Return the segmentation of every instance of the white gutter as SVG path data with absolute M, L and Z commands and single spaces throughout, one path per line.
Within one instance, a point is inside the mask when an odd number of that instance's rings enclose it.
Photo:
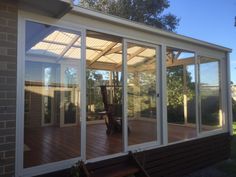
M 121 18 L 116 16 L 110 15 L 100 12 L 93 10 L 88 9 L 77 6 L 74 6 L 72 10 L 72 12 L 73 12 L 82 16 L 88 16 L 88 17 L 100 20 L 105 21 L 116 24 L 120 25 L 125 26 L 136 29 L 146 32 L 156 34 L 163 36 L 164 36 L 178 40 L 182 40 L 183 41 L 200 45 L 222 51 L 227 52 L 232 52 L 232 49 L 228 48 L 218 45 L 210 43 L 200 40 L 189 37 L 183 36 L 185 35 L 180 35 L 175 33 L 166 31 L 153 27 L 143 24 L 129 20 Z

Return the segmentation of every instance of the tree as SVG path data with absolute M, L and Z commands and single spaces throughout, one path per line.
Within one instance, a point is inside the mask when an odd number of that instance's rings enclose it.
M 170 122 L 176 122 L 181 123 L 179 122 L 184 122 L 184 95 L 186 95 L 189 102 L 191 102 L 194 100 L 195 92 L 195 83 L 191 81 L 192 79 L 191 73 L 187 71 L 186 74 L 186 87 L 184 87 L 184 77 L 183 79 L 184 74 L 184 70 L 183 65 L 179 65 L 179 66 L 168 67 L 167 70 L 167 94 L 168 98 L 167 102 L 168 120 Z M 188 120 L 194 122 L 194 118 L 189 115 Z
M 167 105 L 173 108 L 176 108 L 183 105 L 184 100 L 183 95 L 186 94 L 188 99 L 189 100 L 193 99 L 195 91 L 195 83 L 191 82 L 192 78 L 190 73 L 188 71 L 186 74 L 186 87 L 184 90 L 184 84 L 183 77 L 184 69 L 182 65 L 178 66 L 176 66 L 167 68 L 167 85 L 168 101 Z
M 80 5 L 84 7 L 91 8 L 110 14 L 114 15 L 134 21 L 143 23 L 166 30 L 170 31 L 174 31 L 178 25 L 179 21 L 179 19 L 174 15 L 170 13 L 163 15 L 163 11 L 170 6 L 169 1 L 167 0 L 81 0 Z

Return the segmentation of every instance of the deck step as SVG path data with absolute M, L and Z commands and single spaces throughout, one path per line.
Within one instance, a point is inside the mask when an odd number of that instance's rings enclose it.
M 142 166 L 140 164 L 132 153 L 129 153 L 128 155 L 111 159 L 106 160 L 98 162 L 85 164 L 82 163 L 81 168 L 81 176 L 84 177 L 125 177 L 131 175 L 138 177 L 142 176 L 143 177 L 149 177 L 149 176 Z

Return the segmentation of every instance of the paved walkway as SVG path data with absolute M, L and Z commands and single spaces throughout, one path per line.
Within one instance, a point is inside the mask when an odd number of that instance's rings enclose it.
M 204 169 L 203 169 L 195 172 L 191 174 L 184 176 L 185 177 L 230 177 L 228 176 L 223 172 L 219 170 L 214 167 L 209 167 Z

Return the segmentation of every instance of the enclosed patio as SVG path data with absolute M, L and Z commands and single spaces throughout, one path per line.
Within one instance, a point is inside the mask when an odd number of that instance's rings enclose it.
M 155 145 L 160 144 L 161 140 L 160 97 L 160 63 L 160 46 L 133 41 L 122 42 L 122 38 L 92 31 L 87 31 L 86 38 L 86 152 L 86 159 L 93 159 L 123 152 L 124 145 L 123 143 L 126 133 L 127 147 L 141 147 L 146 144 Z M 81 87 L 84 77 L 80 74 L 81 66 L 81 33 L 52 26 L 47 26 L 33 22 L 27 22 L 27 28 L 29 32 L 26 36 L 26 69 L 25 92 L 25 123 L 24 166 L 29 167 L 73 158 L 81 155 Z M 180 49 L 168 47 L 166 51 L 167 109 L 168 126 L 167 131 L 169 143 L 191 139 L 197 137 L 196 116 L 196 96 L 195 53 Z M 206 105 L 201 109 L 209 109 L 208 113 L 203 111 L 201 132 L 220 128 L 222 124 L 220 109 L 219 89 L 219 81 L 218 60 L 203 58 L 199 66 L 206 70 L 207 65 L 213 65 L 211 77 L 214 81 L 214 85 L 206 81 L 199 86 L 205 99 L 200 103 Z M 42 30 L 38 37 L 30 37 L 38 30 Z M 127 101 L 124 108 L 123 104 L 124 94 Z M 126 61 L 121 59 L 126 55 Z M 127 121 L 122 117 L 127 115 Z M 124 66 L 126 71 L 124 77 Z M 126 82 L 121 81 L 125 78 Z
M 183 156 L 182 168 L 187 164 L 188 156 L 199 158 L 192 161 L 200 164 L 200 159 L 211 156 L 207 153 L 219 151 L 206 151 L 211 144 L 216 142 L 228 144 L 229 141 L 223 138 L 228 136 L 230 119 L 228 96 L 226 92 L 229 88 L 228 81 L 228 55 L 230 49 L 161 30 L 96 12 L 76 7 L 73 13 L 69 13 L 57 21 L 29 12 L 22 11 L 19 18 L 19 48 L 17 110 L 17 166 L 20 176 L 33 176 L 69 168 L 78 161 L 82 161 L 86 164 L 126 156 L 130 152 L 137 153 L 143 164 L 147 158 L 153 169 L 157 170 L 155 164 L 163 164 L 160 168 L 166 168 L 167 164 L 174 165 L 179 168 L 182 164 L 175 164 Z M 221 144 L 222 154 L 215 156 L 220 158 L 227 157 L 226 148 Z M 176 146 L 176 154 L 172 156 L 169 148 L 174 150 Z M 202 158 L 198 147 L 202 148 L 200 152 L 207 155 Z M 157 154 L 152 157 L 152 152 Z M 189 145 L 189 149 L 184 145 Z M 168 159 L 172 159 L 169 164 Z

